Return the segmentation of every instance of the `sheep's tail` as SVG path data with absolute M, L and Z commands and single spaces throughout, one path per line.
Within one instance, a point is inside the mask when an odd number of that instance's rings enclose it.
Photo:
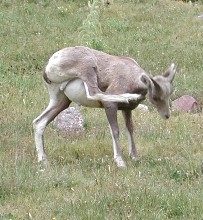
M 43 79 L 44 79 L 46 83 L 51 84 L 51 82 L 48 77 L 46 71 L 44 71 L 43 75 Z

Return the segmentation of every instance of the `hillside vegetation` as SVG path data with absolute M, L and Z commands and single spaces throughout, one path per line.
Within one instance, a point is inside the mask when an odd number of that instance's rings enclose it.
M 180 1 L 158 0 L 115 0 L 108 6 L 104 5 L 98 1 L 91 1 L 88 8 L 88 1 L 70 0 L 51 1 L 47 0 L 1 0 L 0 25 L 0 162 L 0 219 L 4 220 L 41 219 L 75 219 L 79 220 L 118 219 L 152 219 L 156 220 L 171 219 L 203 219 L 203 185 L 200 164 L 203 157 L 203 137 L 202 133 L 203 121 L 202 111 L 203 99 L 203 22 L 196 17 L 203 13 L 203 6 L 199 1 L 193 4 Z M 200 106 L 198 112 L 194 114 L 181 113 L 173 112 L 169 120 L 163 121 L 151 105 L 150 112 L 142 112 L 135 109 L 133 113 L 136 131 L 135 136 L 138 150 L 141 156 L 141 163 L 135 163 L 128 158 L 124 124 L 120 113 L 119 118 L 121 131 L 120 138 L 123 154 L 128 166 L 128 170 L 118 169 L 113 162 L 112 142 L 108 129 L 108 125 L 103 109 L 89 109 L 76 106 L 82 113 L 85 119 L 85 130 L 82 134 L 63 135 L 56 131 L 51 123 L 45 133 L 45 143 L 50 165 L 46 172 L 39 172 L 33 136 L 32 120 L 39 115 L 48 103 L 48 94 L 43 84 L 41 75 L 49 58 L 53 53 L 61 48 L 76 45 L 84 45 L 113 54 L 133 57 L 144 69 L 154 75 L 160 74 L 173 62 L 178 65 L 178 70 L 174 85 L 173 100 L 185 94 L 195 96 Z

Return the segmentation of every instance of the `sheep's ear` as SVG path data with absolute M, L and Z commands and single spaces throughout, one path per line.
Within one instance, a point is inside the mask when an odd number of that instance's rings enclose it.
M 154 88 L 156 92 L 157 93 L 161 92 L 161 88 L 159 84 L 158 84 L 153 78 L 151 79 L 154 86 Z
M 158 94 L 162 94 L 159 92 L 161 92 L 161 88 L 159 84 L 155 81 L 156 80 L 152 78 L 145 75 L 142 75 L 141 79 L 144 84 L 146 85 L 149 90 L 149 92 L 152 94 L 156 94 L 154 93 Z
M 144 75 L 141 76 L 141 80 L 147 87 L 147 88 L 151 87 L 151 82 L 152 84 L 151 80 L 148 76 Z
M 154 89 L 154 88 L 158 91 L 161 89 L 159 84 L 152 78 L 145 75 L 142 75 L 141 77 L 141 81 L 150 89 Z
M 165 77 L 172 83 L 176 73 L 176 68 L 177 68 L 175 64 L 173 62 L 170 67 L 167 69 L 163 75 Z

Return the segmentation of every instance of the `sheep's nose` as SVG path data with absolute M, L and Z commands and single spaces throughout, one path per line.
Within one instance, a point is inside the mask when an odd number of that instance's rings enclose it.
M 166 114 L 165 117 L 165 119 L 169 119 L 170 115 Z

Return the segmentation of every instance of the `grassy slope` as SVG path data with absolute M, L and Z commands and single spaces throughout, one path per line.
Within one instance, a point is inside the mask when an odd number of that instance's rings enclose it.
M 157 0 L 136 4 L 131 1 L 115 1 L 110 8 L 102 9 L 99 16 L 100 29 L 101 36 L 95 36 L 96 44 L 86 37 L 82 42 L 78 30 L 89 13 L 85 5 L 79 1 L 55 1 L 51 4 L 47 1 L 40 1 L 37 5 L 34 1 L 1 1 L 1 9 L 0 74 L 0 175 L 1 179 L 0 190 L 0 219 L 177 219 L 202 219 L 203 208 L 202 195 L 203 191 L 199 165 L 202 158 L 202 129 L 203 119 L 202 114 L 173 114 L 169 121 L 162 121 L 154 110 L 150 114 L 134 111 L 134 115 L 136 126 L 136 142 L 143 161 L 139 164 L 135 164 L 127 158 L 127 153 L 123 122 L 119 113 L 119 119 L 121 123 L 121 141 L 124 156 L 128 164 L 128 170 L 117 169 L 112 161 L 112 145 L 104 112 L 99 110 L 81 108 L 87 129 L 82 135 L 74 137 L 64 137 L 55 132 L 52 125 L 47 128 L 46 135 L 46 147 L 51 167 L 44 173 L 37 173 L 38 168 L 33 140 L 32 121 L 46 106 L 49 99 L 41 79 L 41 73 L 50 55 L 55 51 L 67 45 L 77 45 L 83 43 L 88 43 L 107 52 L 115 54 L 121 54 L 134 57 L 145 69 L 154 74 L 158 74 L 173 62 L 177 63 L 179 67 L 175 83 L 174 99 L 183 94 L 194 95 L 201 103 L 203 94 L 202 45 L 202 23 L 194 18 L 203 11 L 203 6 L 170 1 Z

